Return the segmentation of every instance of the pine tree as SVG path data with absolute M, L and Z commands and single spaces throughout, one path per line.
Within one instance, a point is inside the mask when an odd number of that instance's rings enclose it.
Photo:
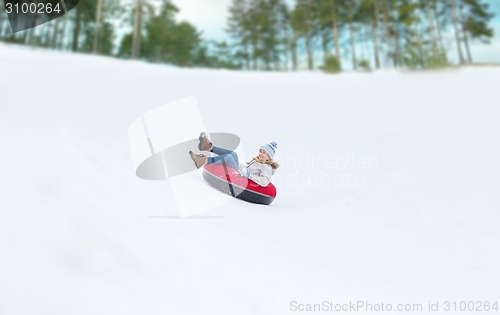
M 489 43 L 489 40 L 493 37 L 494 33 L 493 29 L 487 23 L 493 18 L 494 14 L 488 11 L 489 7 L 489 4 L 483 3 L 479 0 L 461 0 L 460 4 L 459 15 L 463 34 L 463 38 L 466 48 L 469 63 L 473 62 L 472 56 L 469 45 L 469 36 L 473 39 L 479 40 L 484 43 Z
M 374 60 L 377 69 L 380 68 L 380 64 L 377 34 L 378 32 L 378 4 L 377 0 L 362 0 L 359 8 L 357 12 L 357 20 L 362 23 L 368 25 L 370 29 L 371 40 L 373 45 Z
M 338 9 L 339 5 L 337 4 L 337 0 L 331 0 L 332 5 L 331 9 L 332 21 L 332 26 L 333 34 L 335 49 L 335 56 L 337 59 L 339 64 L 339 68 L 341 68 L 341 63 L 340 42 L 340 26 L 338 15 Z
M 387 0 L 381 0 L 382 18 L 383 23 L 384 27 L 385 39 L 387 47 L 386 49 L 388 58 L 392 58 L 394 62 L 393 54 L 394 56 L 392 45 L 392 35 L 391 30 L 389 26 L 389 18 Z
M 354 27 L 354 21 L 355 15 L 356 13 L 358 1 L 348 1 L 347 7 L 347 11 L 349 27 L 349 34 L 351 47 L 351 51 L 353 68 L 356 70 L 358 65 L 356 54 L 355 40 Z
M 239 55 L 244 59 L 246 69 L 250 69 L 250 60 L 251 56 L 250 51 L 250 30 L 249 28 L 250 22 L 247 15 L 249 6 L 247 0 L 233 0 L 229 8 L 229 12 L 228 23 L 226 30 L 234 41 Z
M 134 22 L 132 47 L 131 58 L 135 59 L 139 58 L 140 53 L 140 49 L 142 34 L 142 24 L 143 4 L 143 0 L 137 0 L 137 2 L 135 10 L 135 15 Z
M 172 44 L 172 49 L 171 62 L 177 65 L 182 66 L 192 66 L 195 50 L 200 43 L 200 34 L 196 28 L 188 22 L 184 21 L 176 25 L 175 24 L 174 34 L 174 40 Z
M 97 0 L 85 0 L 87 1 L 79 2 L 77 6 L 69 13 L 74 12 L 74 16 L 72 26 L 73 26 L 72 51 L 76 52 L 82 50 L 83 48 L 82 44 L 86 41 L 89 34 L 88 29 L 92 27 L 95 20 L 95 14 L 97 6 Z M 49 41 L 45 40 L 46 46 Z
M 437 5 L 436 0 L 430 0 L 429 2 L 432 9 L 432 13 L 435 23 L 439 41 L 440 55 L 444 56 L 444 59 L 448 59 L 446 57 L 446 49 L 444 44 L 442 28 L 442 24 L 443 24 L 440 17 L 442 16 L 446 16 L 445 10 L 443 9 L 439 10 Z
M 458 16 L 457 1 L 455 0 L 451 0 L 451 13 L 453 24 L 454 33 L 457 47 L 457 50 L 459 58 L 459 62 L 460 64 L 464 64 L 465 62 L 465 58 L 464 60 L 462 49 L 460 36 L 459 29 L 459 21 Z
M 2 11 L 0 11 L 0 40 L 3 36 L 3 32 L 4 22 L 5 19 L 3 15 L 5 13 Z
M 173 51 L 173 46 L 176 40 L 175 28 L 176 26 L 175 15 L 178 11 L 177 7 L 168 1 L 164 1 L 158 13 L 147 19 L 145 26 L 145 34 L 143 46 L 141 50 L 141 55 L 143 55 L 149 60 L 155 62 L 174 62 Z
M 95 27 L 94 37 L 93 44 L 93 48 L 92 50 L 95 55 L 98 52 L 99 34 L 101 30 L 102 18 L 102 4 L 103 0 L 97 0 L 96 14 Z

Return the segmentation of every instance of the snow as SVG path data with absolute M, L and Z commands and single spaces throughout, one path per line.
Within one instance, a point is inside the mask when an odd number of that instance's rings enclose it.
M 289 314 L 291 300 L 303 304 L 365 300 L 372 303 L 423 303 L 439 300 L 493 300 L 499 297 L 500 261 L 500 170 L 498 86 L 500 67 L 486 67 L 416 73 L 389 71 L 347 74 L 235 72 L 219 70 L 185 69 L 88 55 L 59 53 L 0 43 L 0 314 Z M 139 116 L 159 106 L 195 94 L 207 130 L 239 134 L 247 153 L 274 139 L 279 145 L 275 159 L 283 165 L 273 179 L 279 194 L 271 206 L 252 205 L 236 199 L 196 216 L 180 219 L 169 184 L 163 181 L 147 181 L 136 177 L 128 146 L 128 126 Z

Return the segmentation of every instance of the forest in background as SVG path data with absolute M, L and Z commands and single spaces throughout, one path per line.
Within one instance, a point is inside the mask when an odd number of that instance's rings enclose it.
M 470 47 L 472 42 L 489 43 L 494 34 L 491 22 L 494 14 L 485 0 L 298 0 L 291 6 L 283 0 L 233 0 L 229 8 L 226 30 L 228 41 L 214 41 L 203 37 L 201 31 L 188 21 L 177 21 L 178 7 L 171 0 L 80 0 L 79 4 L 64 16 L 34 28 L 13 34 L 5 10 L 0 10 L 0 41 L 66 51 L 88 53 L 176 65 L 183 67 L 196 67 L 276 71 L 314 70 L 319 69 L 329 72 L 339 72 L 346 69 L 365 70 L 384 68 L 402 68 L 423 69 L 475 63 Z

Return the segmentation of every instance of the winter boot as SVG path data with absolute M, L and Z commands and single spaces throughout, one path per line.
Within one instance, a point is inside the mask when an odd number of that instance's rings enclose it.
M 198 147 L 200 151 L 211 151 L 211 150 L 213 146 L 209 139 L 208 138 L 205 132 L 202 132 L 199 137 L 199 141 Z
M 196 167 L 199 168 L 205 164 L 207 163 L 207 158 L 205 155 L 201 154 L 199 155 L 195 154 L 191 151 L 189 151 L 189 154 L 191 158 L 195 164 Z

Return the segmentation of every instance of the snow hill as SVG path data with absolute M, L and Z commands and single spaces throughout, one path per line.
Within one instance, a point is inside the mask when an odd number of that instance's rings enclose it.
M 345 303 L 361 300 L 371 303 L 422 303 L 426 308 L 429 301 L 460 300 L 494 300 L 500 297 L 500 146 L 499 67 L 412 73 L 389 71 L 344 74 L 239 72 L 179 68 L 77 54 L 68 54 L 0 44 L 0 315 L 25 314 L 293 314 L 292 304 Z M 246 152 L 251 155 L 264 143 L 274 140 L 280 144 L 275 159 L 283 165 L 273 179 L 279 194 L 272 206 L 258 206 L 235 200 L 194 217 L 179 219 L 170 187 L 163 181 L 145 181 L 135 176 L 130 158 L 127 134 L 128 125 L 142 114 L 162 104 L 195 94 L 208 131 L 236 133 L 244 141 Z

